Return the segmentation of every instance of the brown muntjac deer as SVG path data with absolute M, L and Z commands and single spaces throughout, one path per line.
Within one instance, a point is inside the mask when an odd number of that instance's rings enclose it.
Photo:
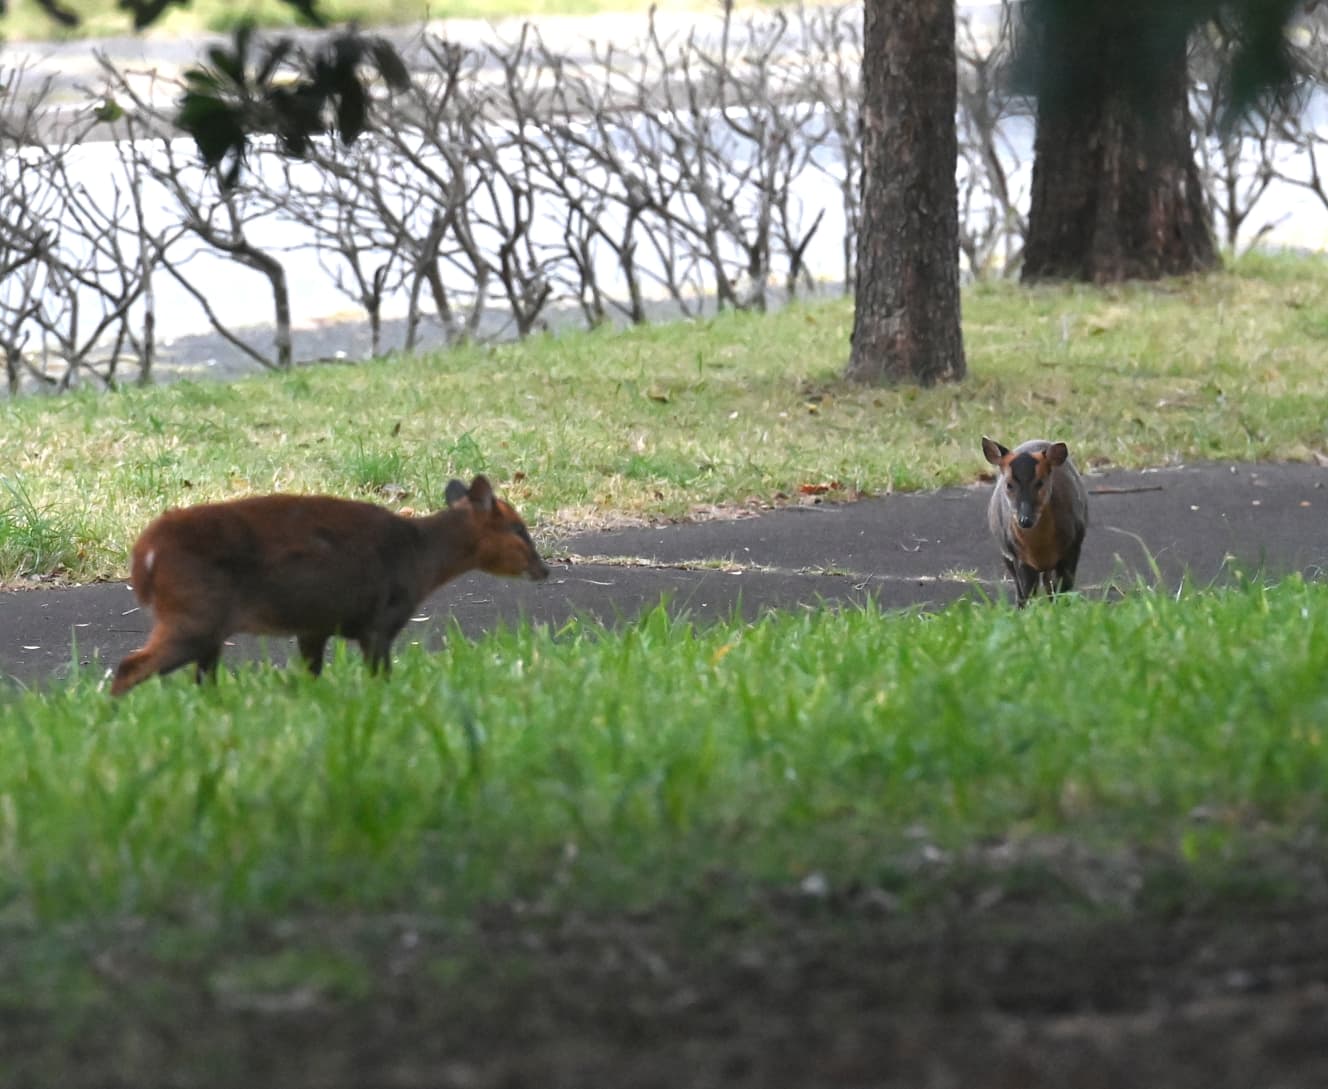
M 132 554 L 132 582 L 137 600 L 153 609 L 155 622 L 146 645 L 120 661 L 110 691 L 117 696 L 148 678 L 196 662 L 198 679 L 215 672 L 225 638 L 238 632 L 296 636 L 300 653 L 315 676 L 321 671 L 326 643 L 335 634 L 358 642 L 371 670 L 389 672 L 391 643 L 422 601 L 443 584 L 470 570 L 543 580 L 549 573 L 515 508 L 496 497 L 486 477 L 477 475 L 468 488 L 459 480 L 449 481 L 445 494 L 448 507 L 424 518 L 409 518 L 372 504 L 324 496 L 270 495 L 171 510 L 154 520 L 137 540 Z
M 1012 450 L 985 436 L 981 441 L 985 458 L 999 471 L 988 509 L 989 527 L 999 546 L 1008 571 L 1015 582 L 1017 606 L 1022 609 L 1041 583 L 1049 596 L 1073 589 L 1078 561 L 1088 522 L 1088 495 L 1081 478 L 1070 459 L 1066 443 L 1038 439 L 1025 442 Z

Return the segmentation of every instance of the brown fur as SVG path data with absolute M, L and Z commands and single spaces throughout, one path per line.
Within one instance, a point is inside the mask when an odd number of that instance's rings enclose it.
M 1024 530 L 1015 523 L 1009 527 L 1010 536 L 1016 553 L 1022 562 L 1039 572 L 1052 571 L 1060 561 L 1063 553 L 1062 541 L 1055 519 L 1051 517 L 1041 517 L 1031 530 Z
M 1007 570 L 1015 582 L 1017 605 L 1022 608 L 1041 584 L 1048 596 L 1073 589 L 1081 547 L 1088 524 L 1087 492 L 1064 444 L 1032 439 L 1012 451 L 985 436 L 982 441 L 985 458 L 999 470 L 989 505 L 989 528 L 1000 547 Z M 1032 519 L 1030 526 L 1020 525 L 1021 514 Z
M 390 669 L 390 644 L 422 601 L 441 585 L 470 570 L 543 579 L 549 574 L 516 510 L 495 496 L 486 478 L 478 476 L 468 489 L 457 480 L 447 485 L 448 508 L 415 520 L 371 504 L 323 496 L 271 495 L 168 511 L 149 525 L 134 546 L 131 570 L 136 597 L 155 612 L 155 623 L 146 645 L 120 662 L 110 691 L 117 696 L 149 677 L 195 661 L 199 678 L 215 670 L 225 638 L 238 632 L 295 636 L 312 673 L 320 672 L 327 640 L 335 634 L 358 641 L 372 669 Z

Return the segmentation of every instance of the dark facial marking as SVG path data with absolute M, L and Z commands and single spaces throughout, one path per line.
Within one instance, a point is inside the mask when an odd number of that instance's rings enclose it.
M 1035 455 L 1026 452 L 1016 455 L 1009 463 L 1009 473 L 1012 480 L 1026 486 L 1036 479 L 1039 460 Z

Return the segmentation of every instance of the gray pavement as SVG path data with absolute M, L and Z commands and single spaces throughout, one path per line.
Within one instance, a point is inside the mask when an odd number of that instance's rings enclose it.
M 434 594 L 396 646 L 415 641 L 437 647 L 451 617 L 468 637 L 521 618 L 556 626 L 578 616 L 611 624 L 627 623 L 666 597 L 671 610 L 701 622 L 739 612 L 750 619 L 767 610 L 875 602 L 880 608 L 937 608 L 966 595 L 1010 598 L 984 519 L 990 484 L 890 496 L 850 503 L 787 507 L 755 516 L 577 535 L 546 551 L 554 574 L 542 585 L 469 575 Z M 1237 573 L 1321 577 L 1328 571 L 1328 468 L 1304 464 L 1249 465 L 1211 464 L 1164 470 L 1089 474 L 1091 523 L 1079 570 L 1080 588 L 1094 595 L 1159 579 L 1168 587 L 1221 583 Z M 26 686 L 61 678 L 73 668 L 106 669 L 143 642 L 151 621 L 123 582 L 64 589 L 23 590 L 0 595 L 0 677 Z M 284 663 L 291 643 L 238 637 L 223 658 L 231 664 L 257 656 Z

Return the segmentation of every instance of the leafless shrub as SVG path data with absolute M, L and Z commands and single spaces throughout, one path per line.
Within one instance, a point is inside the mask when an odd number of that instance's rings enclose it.
M 554 290 L 549 273 L 559 258 L 555 240 L 545 244 L 536 237 L 539 147 L 545 138 L 541 86 L 544 74 L 534 62 L 530 49 L 534 33 L 528 24 L 513 45 L 495 57 L 503 71 L 499 87 L 491 94 L 477 94 L 478 110 L 468 112 L 465 171 L 476 180 L 475 195 L 457 219 L 466 223 L 465 237 L 472 240 L 488 236 L 487 250 L 495 255 L 492 267 L 509 308 L 519 338 L 534 332 Z
M 799 11 L 797 29 L 786 15 L 756 13 L 740 23 L 729 9 L 714 32 L 666 36 L 652 17 L 634 49 L 616 44 L 592 49 L 589 60 L 558 56 L 528 27 L 514 40 L 474 53 L 425 34 L 415 43 L 415 81 L 408 93 L 378 103 L 385 121 L 349 149 L 317 141 L 297 163 L 259 142 L 236 186 L 222 187 L 202 169 L 188 144 L 171 139 L 169 102 L 179 91 L 152 74 L 120 72 L 104 60 L 103 99 L 125 110 L 114 199 L 104 206 L 112 220 L 141 224 L 133 237 L 107 236 L 94 249 L 119 263 L 117 274 L 81 275 L 85 287 L 115 284 L 119 336 L 138 356 L 140 376 L 152 373 L 153 274 L 165 273 L 227 341 L 263 367 L 288 367 L 294 358 L 288 259 L 299 248 L 313 250 L 324 280 L 364 309 L 375 355 L 383 351 L 383 315 L 393 305 L 406 310 L 405 348 L 413 347 L 429 312 L 451 342 L 502 332 L 503 320 L 520 337 L 544 327 L 550 306 L 573 302 L 590 325 L 615 317 L 642 323 L 656 298 L 692 315 L 707 307 L 765 308 L 776 285 L 789 297 L 814 284 L 807 253 L 837 203 L 849 224 L 842 252 L 849 270 L 858 197 L 850 135 L 856 124 L 850 57 L 860 37 L 846 16 Z M 272 299 L 273 346 L 265 348 L 221 312 L 209 281 L 218 256 L 262 274 Z M 72 205 L 61 215 L 94 236 L 94 201 L 65 177 Z M 5 254 L 22 270 L 24 255 L 21 215 L 11 215 Z M 166 208 L 171 224 L 154 235 L 142 222 L 144 204 Z M 17 305 L 14 344 L 32 330 L 32 312 Z M 820 50 L 803 55 L 797 41 L 817 32 Z M 78 348 L 67 335 L 58 343 L 65 355 Z M 835 189 L 805 183 L 833 177 Z
M 421 43 L 422 63 L 427 66 L 397 106 L 398 112 L 380 134 L 392 172 L 386 188 L 375 195 L 375 208 L 388 224 L 400 224 L 407 268 L 405 284 L 409 297 L 407 347 L 413 346 L 422 316 L 423 299 L 426 289 L 447 342 L 465 341 L 476 335 L 488 303 L 495 263 L 477 235 L 475 202 L 481 187 L 467 146 L 471 133 L 483 128 L 483 104 L 474 91 L 483 57 L 428 35 Z
M 151 284 L 154 262 L 142 257 L 144 242 L 152 234 L 134 177 L 120 172 L 103 173 L 86 169 L 82 144 L 97 117 L 86 109 L 70 112 L 51 103 L 49 82 L 26 90 L 22 71 L 12 71 L 6 80 L 4 209 L 0 245 L 0 341 L 6 362 L 6 386 L 12 396 L 26 380 L 57 390 L 71 387 L 85 374 L 111 385 L 123 358 L 133 358 L 142 374 L 151 367 Z
M 821 153 L 813 157 L 812 164 L 839 192 L 843 218 L 842 267 L 841 280 L 845 294 L 852 292 L 855 279 L 857 243 L 861 217 L 860 74 L 863 54 L 860 6 L 814 6 L 797 8 L 803 51 L 802 61 L 808 98 L 817 104 L 821 120 L 827 130 Z
M 337 146 L 326 140 L 313 142 L 306 159 L 294 160 L 269 149 L 265 152 L 266 166 L 252 172 L 250 186 L 261 194 L 272 216 L 283 214 L 302 227 L 327 282 L 363 310 L 370 327 L 370 354 L 376 358 L 385 352 L 382 329 L 384 308 L 391 296 L 402 290 L 408 276 L 407 259 L 413 225 L 399 198 L 388 209 L 384 204 L 392 184 L 392 161 L 380 141 L 363 140 L 350 147 Z
M 134 359 L 144 380 L 153 372 L 156 285 L 163 273 L 241 353 L 269 368 L 294 362 L 291 268 L 302 267 L 364 311 L 373 354 L 416 347 L 432 322 L 447 343 L 541 330 L 561 312 L 593 326 L 610 320 L 644 323 L 658 305 L 689 316 L 723 308 L 762 309 L 833 278 L 852 291 L 860 216 L 859 75 L 863 61 L 860 8 L 819 5 L 782 12 L 763 10 L 666 27 L 652 12 L 637 42 L 589 43 L 571 54 L 549 47 L 534 27 L 477 50 L 423 32 L 409 44 L 413 84 L 399 95 L 380 93 L 373 106 L 379 120 L 350 147 L 316 139 L 299 161 L 260 141 L 234 188 L 224 189 L 202 169 L 192 146 L 172 138 L 169 102 L 178 89 L 104 63 L 103 106 L 125 107 L 112 177 L 94 194 L 75 166 L 86 112 L 59 128 L 40 92 L 18 110 L 10 86 L 0 139 L 7 153 L 0 235 L 0 341 L 10 391 L 31 380 L 62 389 L 83 373 L 113 383 L 121 359 Z M 1007 275 L 1017 270 L 1025 235 L 1033 111 L 1005 85 L 1006 36 L 961 22 L 958 44 L 961 255 L 972 276 Z M 1195 43 L 1193 110 L 1199 160 L 1214 216 L 1230 249 L 1256 244 L 1277 224 L 1251 225 L 1275 188 L 1300 190 L 1328 210 L 1323 141 L 1305 101 L 1287 102 L 1223 126 L 1223 39 L 1219 32 Z M 271 345 L 228 316 L 216 304 L 215 271 L 230 261 L 259 272 L 271 302 Z M 1307 71 L 1328 78 L 1328 48 L 1313 25 L 1301 46 Z M 388 344 L 387 317 L 404 314 L 404 334 Z
M 731 11 L 726 13 L 719 45 L 711 52 L 693 30 L 679 43 L 661 36 L 652 10 L 646 49 L 659 78 L 642 88 L 635 112 L 645 123 L 636 128 L 635 151 L 651 177 L 664 183 L 646 186 L 652 198 L 647 210 L 664 224 L 679 244 L 666 249 L 665 282 L 675 300 L 684 307 L 713 293 L 719 308 L 764 308 L 770 265 L 770 193 L 762 184 L 764 126 L 761 117 L 748 112 L 735 88 L 737 77 L 727 69 L 737 59 L 730 55 Z M 773 44 L 758 41 L 750 56 L 759 81 L 763 70 L 763 55 Z
M 4 155 L 4 180 L 0 195 L 0 350 L 4 354 L 7 391 L 16 395 L 27 372 L 25 352 L 33 334 L 32 320 L 42 304 L 41 295 L 44 284 L 45 255 L 51 250 L 54 241 L 48 213 L 57 206 L 48 171 L 44 167 L 41 153 L 28 150 L 34 139 L 40 112 L 45 107 L 50 83 L 45 83 L 29 93 L 24 87 L 24 71 L 16 69 L 6 71 L 1 93 L 5 104 L 4 127 L 0 131 L 0 148 Z
M 1261 104 L 1237 118 L 1228 114 L 1222 78 L 1231 61 L 1232 43 L 1219 22 L 1206 28 L 1191 41 L 1190 56 L 1191 83 L 1190 102 L 1191 122 L 1196 135 L 1196 155 L 1213 221 L 1226 248 L 1234 254 L 1241 251 L 1240 238 L 1253 212 L 1279 177 L 1278 158 L 1288 150 L 1281 133 L 1299 122 L 1275 104 Z M 1277 220 L 1264 222 L 1245 243 L 1244 249 L 1255 248 L 1277 225 Z M 1296 138 L 1290 142 L 1298 146 L 1305 141 Z
M 246 178 L 234 186 L 223 186 L 217 173 L 203 170 L 191 146 L 174 137 L 169 109 L 157 104 L 167 97 L 157 85 L 160 78 L 149 73 L 146 89 L 101 56 L 107 98 L 125 104 L 122 147 L 140 184 L 151 184 L 155 196 L 170 205 L 177 229 L 169 239 L 150 239 L 150 258 L 198 303 L 215 331 L 251 360 L 269 369 L 288 369 L 293 363 L 290 291 L 286 270 L 270 231 L 271 202 L 263 198 L 263 189 Z M 270 351 L 253 345 L 218 312 L 205 277 L 189 267 L 201 252 L 222 256 L 262 275 L 270 291 L 273 309 L 273 343 Z M 258 157 L 266 155 L 262 144 L 258 146 Z
M 1325 159 L 1328 155 L 1328 132 L 1324 131 L 1323 87 L 1328 86 L 1328 30 L 1323 13 L 1311 13 L 1293 40 L 1292 48 L 1302 80 L 1298 86 L 1266 106 L 1256 117 L 1243 119 L 1247 131 L 1254 131 L 1259 141 L 1259 165 L 1278 181 L 1311 195 L 1323 211 L 1328 211 L 1328 188 L 1324 176 Z
M 549 91 L 547 138 L 538 144 L 539 184 L 542 193 L 565 210 L 562 233 L 571 272 L 565 279 L 591 325 L 602 323 L 613 312 L 636 324 L 647 320 L 647 297 L 652 283 L 662 283 L 687 313 L 691 300 L 679 279 L 676 248 L 671 247 L 661 210 L 676 199 L 675 179 L 653 173 L 654 152 L 644 161 L 639 154 L 652 121 L 637 112 L 644 90 L 656 77 L 646 56 L 611 45 L 593 45 L 589 64 L 571 67 L 545 50 L 541 63 L 557 74 Z M 613 280 L 605 284 L 606 253 Z
M 979 279 L 995 274 L 1008 276 L 1017 272 L 1027 229 L 1027 165 L 1021 161 L 1016 133 L 1021 132 L 1030 144 L 1033 123 L 1028 102 L 1010 92 L 1005 73 L 1009 58 L 1009 32 L 1003 32 L 996 40 L 983 36 L 969 19 L 960 19 L 957 33 L 959 188 L 960 249 L 970 275 Z

